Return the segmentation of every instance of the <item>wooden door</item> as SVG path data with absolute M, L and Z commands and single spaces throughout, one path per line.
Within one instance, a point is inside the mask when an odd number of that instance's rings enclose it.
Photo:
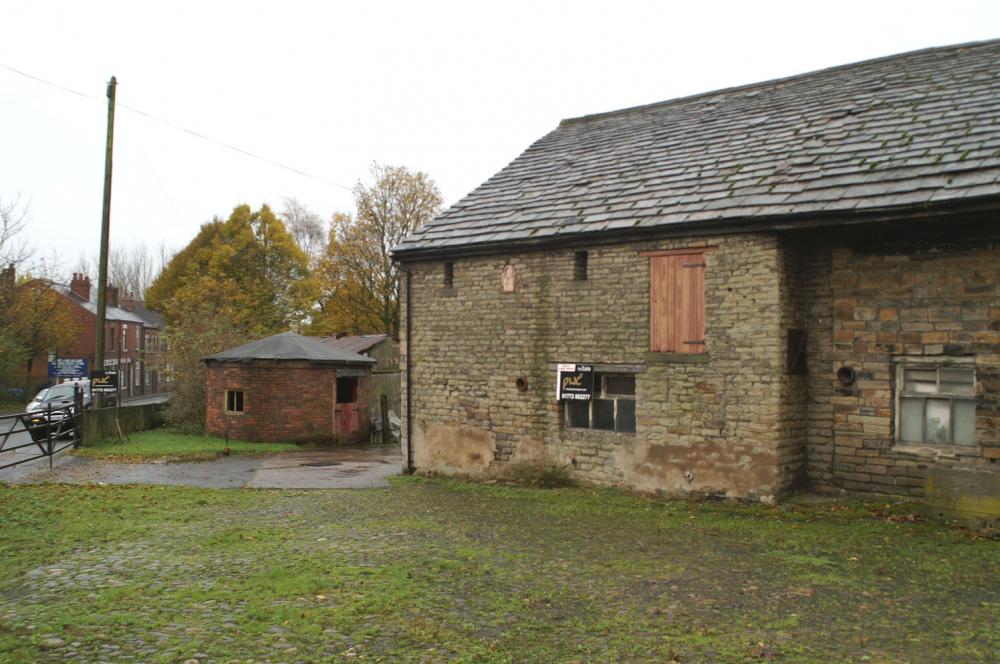
M 349 441 L 356 441 L 361 427 L 358 404 L 358 377 L 338 377 L 336 383 L 335 436 L 338 440 Z

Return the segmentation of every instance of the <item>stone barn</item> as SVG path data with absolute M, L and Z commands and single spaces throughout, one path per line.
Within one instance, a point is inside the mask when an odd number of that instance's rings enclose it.
M 368 441 L 370 423 L 369 400 L 373 359 L 349 351 L 328 346 L 313 338 L 287 332 L 252 342 L 205 358 L 206 366 L 206 429 L 210 434 L 236 439 L 254 441 L 359 443 Z
M 772 501 L 800 487 L 925 496 L 955 482 L 981 487 L 1000 505 L 1000 137 L 1000 40 L 916 52 L 634 108 L 565 120 L 496 175 L 394 248 L 403 269 L 404 436 L 410 465 L 419 472 L 487 474 L 519 461 L 557 465 L 581 480 L 665 494 L 701 493 Z

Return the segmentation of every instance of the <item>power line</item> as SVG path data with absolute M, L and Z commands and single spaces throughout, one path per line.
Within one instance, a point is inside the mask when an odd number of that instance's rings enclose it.
M 118 103 L 118 107 L 125 109 L 176 130 L 240 154 L 296 174 L 305 177 L 348 191 L 353 191 L 353 188 L 326 179 L 262 156 L 228 143 L 213 138 L 164 119 L 137 108 Z M 70 94 L 103 104 L 104 100 L 41 78 L 1 63 L 0 67 L 27 78 Z

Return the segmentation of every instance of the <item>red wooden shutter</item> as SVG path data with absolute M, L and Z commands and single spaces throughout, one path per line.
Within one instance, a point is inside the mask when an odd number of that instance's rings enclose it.
M 704 253 L 677 256 L 678 266 L 678 279 L 682 293 L 682 297 L 677 310 L 678 334 L 681 338 L 679 352 L 704 352 L 705 342 L 704 264 Z
M 670 253 L 650 256 L 650 350 L 654 352 L 672 352 L 695 353 L 704 352 L 705 320 L 704 287 L 704 254 L 700 252 Z

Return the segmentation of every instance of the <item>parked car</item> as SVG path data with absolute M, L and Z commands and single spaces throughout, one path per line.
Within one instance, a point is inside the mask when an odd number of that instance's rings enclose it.
M 28 430 L 33 440 L 38 441 L 46 438 L 51 428 L 56 437 L 70 435 L 75 424 L 70 418 L 75 414 L 76 406 L 75 400 L 77 390 L 81 391 L 81 399 L 84 410 L 91 407 L 92 399 L 89 381 L 80 380 L 63 383 L 41 390 L 26 407 L 26 415 L 22 416 L 22 421 Z
M 92 397 L 90 384 L 89 380 L 70 381 L 42 389 L 26 407 L 26 412 L 30 414 L 48 411 L 50 407 L 54 410 L 59 409 L 63 410 L 74 405 L 74 395 L 77 388 L 83 391 L 82 401 L 84 410 L 90 408 L 92 404 Z

